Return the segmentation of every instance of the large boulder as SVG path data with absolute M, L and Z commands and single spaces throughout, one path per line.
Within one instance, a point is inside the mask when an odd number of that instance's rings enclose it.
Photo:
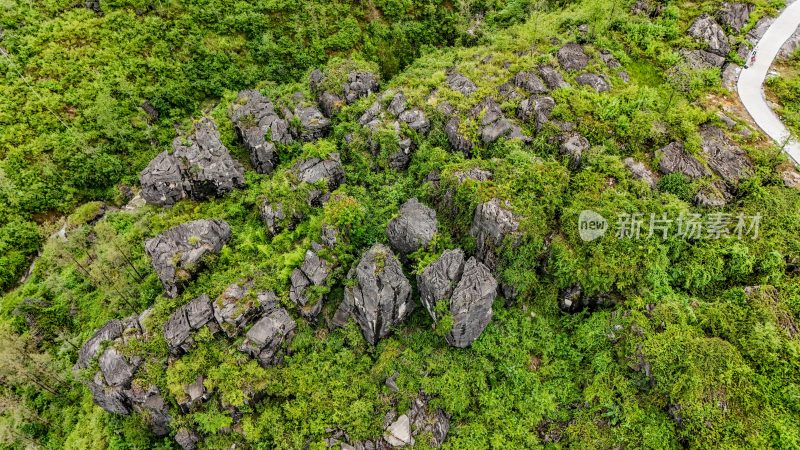
M 548 65 L 544 65 L 539 68 L 539 73 L 549 88 L 553 90 L 561 88 L 568 87 L 569 85 L 564 79 L 558 70 Z
M 533 120 L 537 132 L 541 130 L 542 126 L 549 121 L 550 117 L 555 106 L 555 102 L 553 98 L 548 96 L 531 96 L 520 103 L 517 112 L 517 117 L 526 122 Z
M 331 153 L 326 160 L 316 157 L 300 161 L 292 168 L 292 172 L 296 178 L 300 183 L 315 183 L 321 180 L 326 180 L 327 192 L 315 190 L 309 194 L 308 202 L 313 206 L 320 206 L 329 198 L 330 192 L 339 187 L 345 181 L 345 174 L 338 153 Z
M 204 326 L 208 325 L 213 331 L 217 331 L 217 325 L 215 321 L 211 301 L 207 295 L 203 294 L 180 307 L 173 313 L 164 325 L 164 336 L 171 353 L 176 354 L 183 352 L 187 352 L 193 345 L 192 335 Z
M 712 53 L 722 56 L 726 56 L 731 49 L 729 40 L 724 31 L 711 16 L 704 14 L 697 18 L 688 29 L 687 34 L 699 42 L 705 45 L 707 50 Z
M 399 215 L 390 221 L 387 227 L 386 233 L 392 248 L 402 254 L 408 255 L 426 246 L 437 231 L 436 211 L 419 202 L 415 197 L 400 206 Z
M 557 53 L 557 58 L 563 69 L 570 71 L 579 71 L 585 69 L 589 62 L 589 58 L 584 51 L 582 46 L 576 43 L 570 43 L 563 46 Z
M 287 144 L 293 141 L 290 131 L 288 122 L 279 116 L 270 100 L 257 91 L 253 90 L 248 90 L 240 92 L 231 108 L 230 115 L 237 133 L 249 152 L 252 165 L 257 173 L 270 174 L 278 163 L 278 157 L 274 143 Z
M 311 250 L 307 250 L 305 256 L 303 263 L 298 267 L 294 269 L 290 277 L 290 285 L 289 297 L 299 308 L 301 315 L 309 319 L 314 319 L 322 309 L 323 303 L 322 299 L 318 298 L 309 298 L 307 290 L 313 286 L 323 286 L 330 272 L 330 268 L 328 263 Z
M 155 157 L 140 174 L 140 181 L 142 188 L 140 194 L 145 201 L 152 204 L 167 206 L 173 205 L 187 196 L 184 186 L 184 180 L 182 170 L 180 165 L 178 159 L 168 152 L 164 151 Z
M 634 178 L 643 181 L 649 185 L 651 189 L 656 187 L 657 181 L 656 175 L 643 163 L 637 161 L 629 157 L 623 160 L 624 165 L 628 168 Z
M 502 205 L 500 199 L 494 198 L 488 202 L 479 204 L 476 208 L 470 233 L 476 240 L 476 257 L 493 271 L 496 267 L 497 259 L 497 250 L 507 235 L 515 233 L 519 227 L 519 223 L 512 213 Z
M 274 293 L 261 293 L 259 297 L 264 312 L 261 317 L 245 335 L 245 339 L 241 345 L 240 350 L 256 358 L 263 367 L 267 367 L 280 364 L 296 328 L 296 323 L 289 315 L 285 309 L 280 307 Z
M 244 178 L 243 167 L 232 158 L 228 150 L 221 141 L 215 124 L 211 119 L 205 118 L 195 124 L 195 130 L 185 139 L 178 137 L 173 142 L 173 157 L 179 162 L 187 196 L 199 200 L 222 196 L 236 188 L 244 187 Z
M 330 121 L 316 106 L 311 105 L 307 106 L 296 106 L 294 115 L 299 123 L 299 130 L 295 133 L 299 134 L 300 139 L 304 141 L 310 141 L 318 139 L 324 136 L 327 132 L 330 125 Z
M 344 91 L 345 99 L 348 104 L 351 104 L 360 98 L 378 91 L 378 83 L 375 75 L 370 72 L 361 72 L 353 71 L 348 74 L 348 80 L 344 87 Z
M 234 283 L 228 286 L 223 292 L 212 304 L 215 319 L 221 328 L 229 338 L 233 338 L 239 335 L 262 311 L 261 306 L 262 302 L 270 301 L 274 299 L 274 294 L 270 293 L 265 294 L 261 294 L 257 297 L 250 290 L 248 284 L 243 285 Z
M 451 145 L 455 150 L 460 151 L 466 156 L 470 155 L 473 145 L 471 140 L 461 131 L 461 120 L 455 116 L 449 119 L 445 126 L 445 132 Z
M 689 67 L 696 69 L 701 69 L 716 68 L 722 67 L 725 63 L 725 57 L 702 49 L 692 50 L 683 49 L 680 52 Z
M 459 92 L 463 95 L 467 96 L 476 91 L 477 87 L 473 82 L 464 76 L 460 74 L 454 72 L 447 75 L 446 82 L 449 88 L 455 91 Z
M 751 175 L 753 171 L 753 167 L 752 163 L 743 150 L 739 147 L 718 127 L 711 125 L 704 125 L 700 130 L 702 149 L 709 166 L 726 181 L 730 183 L 737 183 L 740 179 Z
M 465 262 L 462 250 L 448 250 L 436 261 L 427 267 L 418 277 L 418 283 L 421 301 L 433 319 L 437 322 L 436 303 L 445 300 L 449 306 L 448 310 L 452 320 L 452 328 L 446 337 L 448 344 L 461 348 L 469 346 L 483 331 L 492 318 L 492 304 L 497 294 L 497 283 L 486 266 L 473 257 Z
M 749 21 L 750 15 L 756 7 L 752 4 L 746 3 L 734 3 L 726 2 L 722 4 L 721 9 L 717 12 L 716 16 L 720 23 L 721 23 L 736 33 L 740 32 Z
M 502 137 L 510 139 L 518 139 L 527 140 L 528 138 L 523 135 L 519 126 L 505 116 L 499 104 L 491 97 L 487 97 L 469 112 L 470 116 L 479 120 L 479 127 L 478 132 L 482 142 L 485 144 L 490 144 Z
M 231 236 L 231 230 L 227 223 L 221 220 L 197 220 L 178 225 L 145 242 L 145 250 L 165 290 L 165 294 L 170 298 L 174 298 L 200 267 L 205 257 L 219 252 Z
M 532 72 L 523 71 L 516 74 L 513 80 L 514 85 L 524 89 L 531 94 L 545 94 L 548 90 L 541 78 Z
M 692 179 L 710 175 L 708 169 L 693 156 L 685 151 L 682 143 L 678 142 L 672 142 L 660 150 L 658 153 L 660 157 L 659 168 L 662 173 L 667 174 L 678 172 L 683 174 Z
M 114 319 L 109 321 L 102 327 L 94 333 L 94 335 L 83 344 L 79 351 L 78 359 L 74 367 L 75 370 L 85 369 L 89 367 L 91 363 L 105 343 L 112 341 L 122 336 L 125 326 L 124 321 Z
M 353 284 L 345 286 L 344 301 L 359 325 L 367 342 L 374 345 L 382 338 L 389 334 L 393 326 L 403 321 L 413 308 L 411 293 L 411 285 L 403 272 L 400 264 L 390 249 L 382 244 L 375 244 L 364 254 L 358 264 L 350 270 L 348 278 L 353 280 Z
M 593 73 L 582 73 L 575 78 L 575 80 L 579 85 L 588 86 L 592 88 L 598 92 L 605 92 L 610 90 L 610 86 L 603 77 Z

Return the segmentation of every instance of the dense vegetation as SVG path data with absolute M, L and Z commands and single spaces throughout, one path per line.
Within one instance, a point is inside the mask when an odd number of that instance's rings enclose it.
M 12 448 L 175 448 L 170 438 L 154 439 L 136 414 L 123 419 L 100 410 L 71 370 L 81 344 L 109 319 L 130 316 L 152 306 L 147 338 L 130 342 L 128 351 L 148 355 L 141 375 L 170 398 L 174 426 L 186 425 L 203 432 L 207 448 L 229 448 L 233 442 L 249 448 L 323 448 L 330 429 L 343 429 L 354 440 L 379 437 L 387 410 L 403 411 L 421 388 L 452 418 L 447 448 L 524 448 L 548 445 L 588 448 L 800 447 L 800 282 L 800 196 L 777 175 L 786 158 L 762 136 L 731 133 L 756 166 L 724 211 L 763 216 L 758 239 L 617 239 L 612 233 L 594 242 L 580 241 L 576 217 L 588 208 L 613 221 L 619 213 L 706 213 L 691 201 L 708 180 L 664 175 L 655 189 L 633 178 L 622 162 L 628 156 L 657 168 L 656 150 L 677 139 L 697 155 L 700 124 L 719 123 L 716 106 L 733 96 L 721 88 L 718 69 L 668 71 L 680 60 L 677 49 L 694 45 L 683 33 L 696 16 L 717 10 L 720 2 L 669 2 L 656 17 L 632 15 L 623 0 L 602 0 L 563 6 L 526 3 L 376 2 L 374 11 L 360 4 L 297 2 L 278 7 L 272 2 L 108 2 L 104 15 L 47 2 L 33 7 L 22 1 L 0 19 L 6 30 L 2 110 L 3 170 L 0 174 L 3 284 L 10 287 L 43 235 L 64 226 L 65 234 L 47 239 L 30 279 L 3 296 L 0 325 L 0 442 Z M 138 171 L 174 138 L 173 122 L 188 130 L 191 116 L 210 115 L 219 126 L 223 142 L 244 165 L 248 159 L 227 114 L 240 88 L 257 86 L 272 99 L 289 99 L 297 90 L 309 96 L 308 72 L 319 65 L 331 74 L 351 59 L 381 72 L 383 89 L 401 90 L 432 119 L 431 133 L 413 136 L 417 147 L 405 172 L 388 168 L 386 154 L 372 155 L 357 120 L 375 99 L 365 98 L 343 108 L 326 139 L 281 147 L 281 165 L 271 176 L 246 172 L 247 187 L 216 200 L 111 212 L 96 221 L 105 204 L 121 205 L 128 198 L 115 189 L 136 184 Z M 386 225 L 402 202 L 413 196 L 438 209 L 439 231 L 431 246 L 412 255 L 404 267 L 410 277 L 447 248 L 475 249 L 469 230 L 475 205 L 495 197 L 507 200 L 521 221 L 519 245 L 503 247 L 498 275 L 520 292 L 513 303 L 497 297 L 492 323 L 469 349 L 449 348 L 422 308 L 375 347 L 368 346 L 355 323 L 332 331 L 325 325 L 341 299 L 345 274 L 370 244 L 386 241 Z M 592 144 L 578 171 L 558 151 L 554 125 L 535 133 L 533 123 L 522 124 L 534 141 L 501 140 L 466 157 L 450 148 L 437 101 L 466 111 L 520 70 L 550 62 L 564 42 L 582 41 L 593 58 L 590 68 L 612 80 L 613 90 L 603 94 L 575 84 L 555 92 L 555 119 L 572 123 Z M 266 370 L 221 337 L 200 332 L 196 349 L 169 364 L 161 327 L 174 309 L 203 293 L 216 298 L 228 284 L 245 280 L 275 291 L 299 325 L 284 365 Z M 180 296 L 167 299 L 141 243 L 174 225 L 198 218 L 220 218 L 232 225 L 232 239 Z M 319 324 L 300 319 L 288 297 L 288 278 L 325 223 L 343 230 L 343 243 L 328 251 L 337 264 Z M 322 208 L 308 208 L 304 194 L 290 188 L 289 169 L 298 159 L 340 152 L 348 179 Z M 611 292 L 620 300 L 612 307 L 568 316 L 558 309 L 557 292 L 577 281 L 591 294 Z M 265 197 L 303 211 L 307 219 L 269 239 L 257 212 Z M 173 400 L 201 374 L 217 398 L 191 414 L 180 415 Z M 454 68 L 477 83 L 477 93 L 465 98 L 443 88 L 447 69 Z M 473 42 L 464 12 L 486 11 L 487 31 Z M 454 172 L 477 167 L 493 172 L 491 181 L 458 183 Z M 599 50 L 610 50 L 631 78 L 627 83 L 599 59 Z M 57 223 L 36 227 L 31 218 L 55 210 L 70 215 Z M 759 1 L 751 23 L 781 5 Z M 161 114 L 155 119 L 139 108 L 146 99 Z M 396 372 L 399 392 L 388 390 L 383 381 Z M 502 106 L 512 117 L 519 100 L 506 100 Z M 441 173 L 438 185 L 426 178 L 433 170 Z M 231 407 L 243 414 L 234 425 Z
M 795 51 L 789 58 L 777 61 L 781 76 L 768 77 L 766 84 L 766 91 L 769 99 L 776 101 L 776 111 L 783 121 L 795 136 L 800 135 L 800 52 Z

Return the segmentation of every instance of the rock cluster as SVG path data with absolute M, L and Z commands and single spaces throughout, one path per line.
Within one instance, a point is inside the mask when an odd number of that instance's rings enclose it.
M 348 278 L 353 280 L 353 284 L 345 287 L 343 303 L 338 313 L 345 315 L 352 314 L 362 331 L 367 342 L 374 345 L 382 338 L 390 333 L 391 327 L 403 321 L 413 308 L 411 293 L 411 286 L 395 256 L 389 248 L 381 244 L 374 244 L 362 257 L 359 262 L 348 274 Z
M 478 134 L 482 142 L 487 145 L 492 143 L 502 137 L 510 139 L 521 139 L 526 142 L 529 138 L 523 134 L 519 126 L 505 116 L 499 104 L 491 97 L 487 97 L 470 111 L 469 115 L 478 121 Z M 455 141 L 460 142 L 463 137 L 460 137 Z
M 477 90 L 477 86 L 468 78 L 458 73 L 452 72 L 446 77 L 446 82 L 449 88 L 455 91 L 459 92 L 463 95 L 467 96 L 471 94 Z
M 703 154 L 706 158 L 709 166 L 726 181 L 733 184 L 738 183 L 739 180 L 752 174 L 753 168 L 752 163 L 746 155 L 744 151 L 740 148 L 718 127 L 711 125 L 703 125 L 700 130 L 701 142 Z
M 723 29 L 720 26 L 711 16 L 704 14 L 699 17 L 695 20 L 687 31 L 688 35 L 706 46 L 705 50 L 723 57 L 727 55 L 731 49 L 729 40 Z
M 557 58 L 561 67 L 570 72 L 584 70 L 588 64 L 589 58 L 584 51 L 582 46 L 576 43 L 570 43 L 563 46 L 557 53 Z
M 250 292 L 250 288 L 249 283 L 243 284 L 234 284 L 228 286 L 223 292 L 212 304 L 214 318 L 222 330 L 229 338 L 233 338 L 239 335 L 262 311 L 262 302 L 268 302 L 275 299 L 275 294 L 270 292 L 262 293 L 257 296 Z
M 315 190 L 311 192 L 308 199 L 308 203 L 313 206 L 321 206 L 329 197 L 331 192 L 340 186 L 345 180 L 345 173 L 341 163 L 338 153 L 332 153 L 325 159 L 316 157 L 300 161 L 291 169 L 294 176 L 299 183 L 306 183 L 313 184 L 321 180 L 325 181 L 327 191 Z
M 754 5 L 747 3 L 733 3 L 725 2 L 716 15 L 719 22 L 726 26 L 736 33 L 740 32 L 749 21 L 750 15 L 756 7 Z
M 544 124 L 548 122 L 555 106 L 555 102 L 553 98 L 548 96 L 537 96 L 535 95 L 521 101 L 517 111 L 517 117 L 526 122 L 533 120 L 537 132 L 541 130 Z
M 250 329 L 246 334 L 240 350 L 257 359 L 262 366 L 267 367 L 280 364 L 287 347 L 291 341 L 296 325 L 285 309 L 280 307 L 273 293 L 261 293 L 259 297 L 262 313 L 261 317 Z
M 313 286 L 323 286 L 325 283 L 330 271 L 329 264 L 312 250 L 307 250 L 305 254 L 305 258 L 301 266 L 295 268 L 291 274 L 290 279 L 291 284 L 289 294 L 290 299 L 298 306 L 301 315 L 309 319 L 315 318 L 321 310 L 323 305 L 323 299 L 319 299 L 315 298 L 309 299 L 308 293 L 308 289 Z
M 228 150 L 220 140 L 216 126 L 210 119 L 204 118 L 195 124 L 195 130 L 185 140 L 179 137 L 173 141 L 173 153 L 164 152 L 155 157 L 141 173 L 140 180 L 142 187 L 141 195 L 149 203 L 158 205 L 169 206 L 184 198 L 200 200 L 222 196 L 234 189 L 244 187 L 243 167 L 232 158 Z
M 495 270 L 497 263 L 497 250 L 506 236 L 517 231 L 519 223 L 512 213 L 502 205 L 499 199 L 495 198 L 476 207 L 470 232 L 476 240 L 476 257 L 491 270 Z
M 214 313 L 211 301 L 207 295 L 203 294 L 180 307 L 173 313 L 164 325 L 164 336 L 171 353 L 176 354 L 183 352 L 188 352 L 193 345 L 192 335 L 204 326 L 208 325 L 212 330 L 212 332 L 217 330 L 217 324 L 214 318 Z
M 152 432 L 158 436 L 166 435 L 169 431 L 169 421 L 168 408 L 156 386 L 143 387 L 133 382 L 136 373 L 143 360 L 140 356 L 126 356 L 118 348 L 129 339 L 141 336 L 143 331 L 141 322 L 148 312 L 138 316 L 132 316 L 122 320 L 111 320 L 99 330 L 80 348 L 78 360 L 74 368 L 78 370 L 88 368 L 96 356 L 99 369 L 87 383 L 95 403 L 108 412 L 121 415 L 127 415 L 133 412 L 144 414 Z
M 275 143 L 286 144 L 293 142 L 290 130 L 289 123 L 279 115 L 271 101 L 257 91 L 251 90 L 241 91 L 231 109 L 230 115 L 238 135 L 245 145 L 249 152 L 252 165 L 257 173 L 268 174 L 272 172 L 277 165 L 278 159 Z
M 178 225 L 145 242 L 145 250 L 165 290 L 167 296 L 173 298 L 182 290 L 184 283 L 191 279 L 194 274 L 202 265 L 204 258 L 211 254 L 218 253 L 231 236 L 231 230 L 227 223 L 221 220 L 196 220 Z
M 390 221 L 387 227 L 386 234 L 392 248 L 402 254 L 407 255 L 427 246 L 437 231 L 436 211 L 419 202 L 415 197 L 400 206 L 399 215 Z
M 377 155 L 381 149 L 381 142 L 375 135 L 380 131 L 392 130 L 396 137 L 397 149 L 389 157 L 389 167 L 399 170 L 403 170 L 409 165 L 411 154 L 415 148 L 413 140 L 405 132 L 402 124 L 417 133 L 426 134 L 430 131 L 430 122 L 422 109 L 408 106 L 406 96 L 401 92 L 396 93 L 386 92 L 381 99 L 375 101 L 362 115 L 359 119 L 359 124 L 366 128 L 369 134 L 369 145 L 372 152 Z M 388 101 L 388 105 L 384 111 L 382 104 Z
M 457 347 L 467 347 L 478 338 L 492 318 L 492 304 L 497 294 L 498 284 L 486 266 L 473 257 L 466 261 L 462 250 L 446 250 L 439 259 L 427 266 L 418 277 L 418 285 L 420 292 L 420 300 L 433 319 L 437 321 L 436 302 L 446 301 L 449 306 L 448 310 L 452 320 L 452 328 L 446 337 L 448 344 Z

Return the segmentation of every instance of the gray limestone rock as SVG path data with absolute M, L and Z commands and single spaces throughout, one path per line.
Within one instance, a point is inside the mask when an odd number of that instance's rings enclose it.
M 335 94 L 326 91 L 319 96 L 318 101 L 319 106 L 322 112 L 326 117 L 331 118 L 337 114 L 341 109 L 344 106 L 345 102 L 341 97 Z
M 470 155 L 473 145 L 470 139 L 462 133 L 460 128 L 461 122 L 459 118 L 454 116 L 449 120 L 445 126 L 445 132 L 451 145 L 458 151 L 463 152 L 466 156 Z
M 581 45 L 574 43 L 570 43 L 563 46 L 557 53 L 557 58 L 562 68 L 568 71 L 579 71 L 585 69 L 589 62 L 589 58 L 585 53 Z
M 199 442 L 200 438 L 195 432 L 189 429 L 185 428 L 180 428 L 177 432 L 175 436 L 175 442 L 184 450 L 196 450 Z
M 183 400 L 179 402 L 179 407 L 183 413 L 188 413 L 194 410 L 199 405 L 210 399 L 211 393 L 205 388 L 204 381 L 204 377 L 201 375 L 196 378 L 195 382 L 189 384 L 185 386 L 185 392 L 186 396 Z
M 309 319 L 314 319 L 319 313 L 323 305 L 323 299 L 309 299 L 306 292 L 309 287 L 314 286 L 322 286 L 324 285 L 330 271 L 328 263 L 311 250 L 306 250 L 305 258 L 301 266 L 294 269 L 290 277 L 290 285 L 289 297 L 299 308 L 301 315 Z
M 488 202 L 479 204 L 476 208 L 470 233 L 476 240 L 476 257 L 491 270 L 496 269 L 497 257 L 497 249 L 502 243 L 505 237 L 517 231 L 519 224 L 513 213 L 504 207 L 499 199 L 495 198 Z
M 502 137 L 510 139 L 521 139 L 526 142 L 529 138 L 523 135 L 519 126 L 505 116 L 499 104 L 491 97 L 487 97 L 470 111 L 469 115 L 479 120 L 479 133 L 481 140 L 484 144 L 490 144 Z
M 257 359 L 262 366 L 267 367 L 280 364 L 296 329 L 296 323 L 289 315 L 285 309 L 279 306 L 273 292 L 259 294 L 264 313 L 261 317 L 246 334 L 240 350 Z
M 400 207 L 398 216 L 391 220 L 387 226 L 386 234 L 393 249 L 404 255 L 410 254 L 426 246 L 437 231 L 436 211 L 419 202 L 416 198 L 412 198 Z
M 177 309 L 170 317 L 164 325 L 164 338 L 167 343 L 171 353 L 176 354 L 187 351 L 193 346 L 192 335 L 206 325 L 210 326 L 212 331 L 216 331 L 217 326 L 214 320 L 213 310 L 210 299 L 207 295 L 203 294 Z
M 687 153 L 681 142 L 672 142 L 659 151 L 660 158 L 659 168 L 662 173 L 667 174 L 677 172 L 682 173 L 691 179 L 697 178 L 710 175 L 709 170 L 693 156 Z
M 598 92 L 605 92 L 610 90 L 610 86 L 603 77 L 593 73 L 582 73 L 575 78 L 576 83 L 584 86 L 588 86 L 592 88 Z
M 299 121 L 300 127 L 296 132 L 302 141 L 310 141 L 318 139 L 324 136 L 327 132 L 330 125 L 330 121 L 316 106 L 299 106 L 295 108 L 294 117 Z
M 464 76 L 460 74 L 456 73 L 451 73 L 447 76 L 446 81 L 448 87 L 453 90 L 459 92 L 463 95 L 467 96 L 471 94 L 477 90 L 477 86 L 470 80 Z
M 687 31 L 687 34 L 699 42 L 705 45 L 707 50 L 712 53 L 725 57 L 730 50 L 730 43 L 724 31 L 710 15 L 703 14 L 694 21 Z
M 695 69 L 705 69 L 717 67 L 722 67 L 725 63 L 725 57 L 702 49 L 692 50 L 682 49 L 680 52 L 687 64 L 689 66 Z
M 517 112 L 517 117 L 526 122 L 533 119 L 537 132 L 541 130 L 542 126 L 549 121 L 550 117 L 555 106 L 555 102 L 552 97 L 542 96 L 531 96 L 520 103 Z
M 623 160 L 623 162 L 635 179 L 641 180 L 647 183 L 650 187 L 652 189 L 656 187 L 657 181 L 656 175 L 646 166 L 641 162 L 636 161 L 632 158 L 628 157 Z
M 177 159 L 166 150 L 155 157 L 141 173 L 140 177 L 140 181 L 142 188 L 140 194 L 145 201 L 152 204 L 167 206 L 173 205 L 182 199 L 186 197 L 187 193 L 184 189 L 184 181 L 181 167 Z
M 257 173 L 270 174 L 278 163 L 278 156 L 276 152 L 274 143 L 287 144 L 292 142 L 288 122 L 280 117 L 271 102 L 258 91 L 247 90 L 239 93 L 238 98 L 231 107 L 230 116 L 234 124 L 235 130 L 249 152 L 252 165 Z
M 407 414 L 411 424 L 412 435 L 419 439 L 423 435 L 429 435 L 428 445 L 433 448 L 441 447 L 445 440 L 449 431 L 450 425 L 450 418 L 440 409 L 433 409 L 428 406 L 429 398 L 421 392 L 412 402 L 410 410 Z
M 292 171 L 295 176 L 299 182 L 314 183 L 320 180 L 326 180 L 329 190 L 335 190 L 338 186 L 344 182 L 345 175 L 338 153 L 331 153 L 327 159 L 313 158 L 300 161 L 293 166 Z
M 197 220 L 178 225 L 145 242 L 145 251 L 151 259 L 154 268 L 165 289 L 165 295 L 174 298 L 181 291 L 184 284 L 189 281 L 202 264 L 204 257 L 213 254 L 218 253 L 231 236 L 231 230 L 227 223 L 221 220 Z
M 109 321 L 105 325 L 95 332 L 93 336 L 85 342 L 79 350 L 78 359 L 74 367 L 75 370 L 85 369 L 89 367 L 92 361 L 97 355 L 104 343 L 112 341 L 122 336 L 124 329 L 124 325 L 123 321 L 114 319 Z
M 727 182 L 735 184 L 742 178 L 750 176 L 753 171 L 753 164 L 742 149 L 735 144 L 720 128 L 712 125 L 703 125 L 700 130 L 702 149 L 709 166 Z
M 539 73 L 549 88 L 553 90 L 561 88 L 568 87 L 569 85 L 563 78 L 559 71 L 551 66 L 547 65 L 542 65 L 544 66 L 539 67 Z
M 358 264 L 351 269 L 347 277 L 355 282 L 345 287 L 345 302 L 359 325 L 367 342 L 374 345 L 382 338 L 389 334 L 393 326 L 403 321 L 413 308 L 410 283 L 404 275 L 400 264 L 390 249 L 382 244 L 374 244 L 362 257 Z
M 716 15 L 718 21 L 736 33 L 740 32 L 749 21 L 750 15 L 756 7 L 754 5 L 747 3 L 734 3 L 726 2 L 722 4 L 721 8 Z
M 378 91 L 378 83 L 375 75 L 369 72 L 354 72 L 349 73 L 347 82 L 344 86 L 345 99 L 348 104 L 351 104 L 360 98 Z
M 233 338 L 240 334 L 246 326 L 260 314 L 262 310 L 260 299 L 251 293 L 248 285 L 233 284 L 228 286 L 223 292 L 212 304 L 214 312 L 214 317 L 222 330 L 225 332 L 228 337 Z
M 514 85 L 524 89 L 531 94 L 545 94 L 548 90 L 541 78 L 532 72 L 523 71 L 516 74 L 513 80 Z
M 561 136 L 560 153 L 570 157 L 570 168 L 575 169 L 580 166 L 584 152 L 590 148 L 590 142 L 583 136 L 576 132 L 569 132 Z
M 725 183 L 721 180 L 714 180 L 711 184 L 701 187 L 698 191 L 695 197 L 695 203 L 699 206 L 709 208 L 717 208 L 725 206 L 733 197 Z

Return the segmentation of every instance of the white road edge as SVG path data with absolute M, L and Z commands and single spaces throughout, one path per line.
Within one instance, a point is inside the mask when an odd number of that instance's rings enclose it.
M 755 122 L 761 129 L 781 146 L 795 164 L 800 164 L 800 143 L 793 139 L 788 129 L 768 105 L 763 90 L 763 84 L 769 70 L 781 47 L 797 29 L 800 24 L 800 1 L 794 1 L 783 10 L 756 45 L 757 56 L 756 63 L 748 68 L 742 70 L 737 83 L 737 88 L 740 99 Z

